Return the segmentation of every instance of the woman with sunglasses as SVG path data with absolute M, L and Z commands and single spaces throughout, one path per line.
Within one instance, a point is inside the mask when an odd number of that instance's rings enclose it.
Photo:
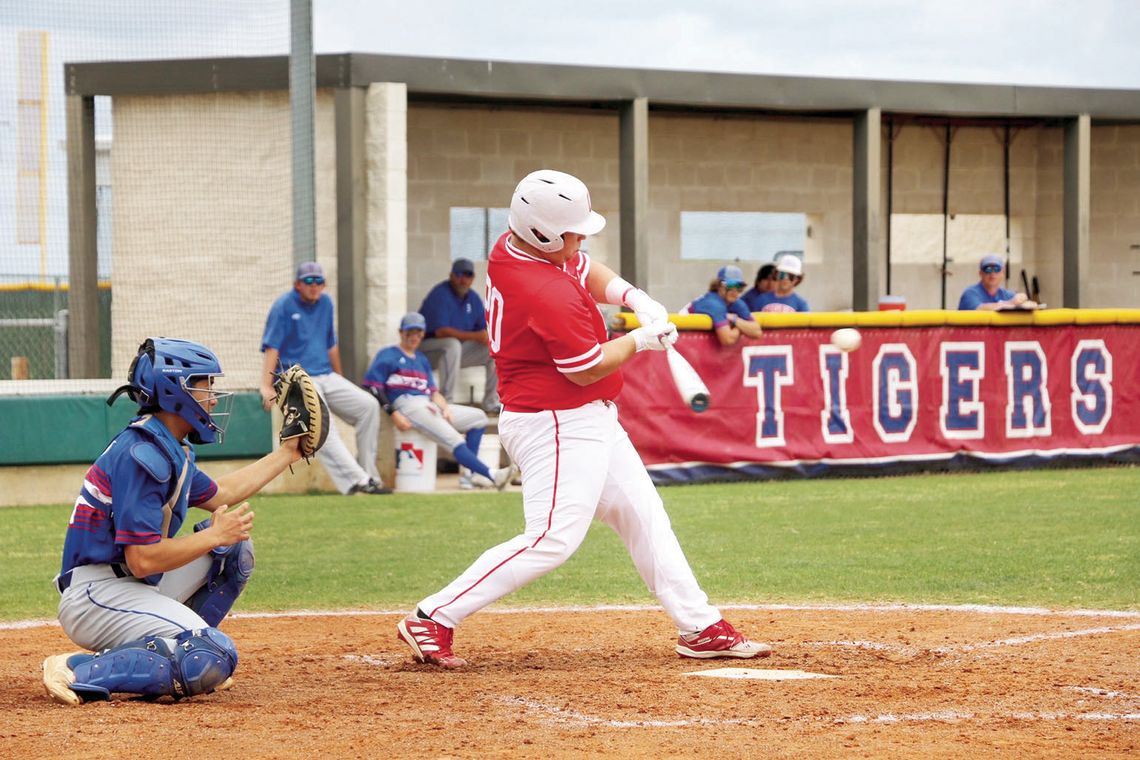
M 1024 293 L 1019 292 L 1015 293 L 1001 286 L 1004 275 L 1004 266 L 1002 258 L 995 254 L 988 254 L 981 259 L 979 266 L 979 282 L 966 288 L 960 298 L 958 310 L 1001 310 L 1014 308 L 1019 309 L 1035 309 L 1039 306 Z
M 695 299 L 682 309 L 680 313 L 707 314 L 712 318 L 714 331 L 722 346 L 729 346 L 737 343 L 742 335 L 754 338 L 760 337 L 761 329 L 754 319 L 748 307 L 741 299 L 741 294 L 746 286 L 741 269 L 734 265 L 728 265 L 720 268 L 705 294 Z
M 784 254 L 776 261 L 775 286 L 772 291 L 761 295 L 752 306 L 756 312 L 809 312 L 810 308 L 806 300 L 793 290 L 803 281 L 803 268 L 801 259 L 793 254 Z

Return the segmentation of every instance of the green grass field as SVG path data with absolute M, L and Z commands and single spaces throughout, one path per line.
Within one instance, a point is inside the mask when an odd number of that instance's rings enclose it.
M 973 603 L 1140 610 L 1140 467 L 1101 468 L 674 487 L 661 490 L 676 531 L 698 578 L 715 603 L 835 602 Z M 285 496 L 255 498 L 257 573 L 239 603 L 238 610 L 406 608 L 450 580 L 485 549 L 516 534 L 522 528 L 521 499 L 517 492 L 379 497 Z M 70 506 L 0 508 L 0 620 L 54 617 L 57 597 L 49 582 L 56 572 Z M 595 524 L 581 549 L 566 565 L 503 601 L 511 605 L 653 603 L 616 536 L 605 525 Z M 192 522 L 206 514 L 191 509 Z

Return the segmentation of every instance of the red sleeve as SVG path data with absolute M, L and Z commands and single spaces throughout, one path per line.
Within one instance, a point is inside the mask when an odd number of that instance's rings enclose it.
M 592 310 L 597 308 L 587 304 L 573 280 L 560 277 L 546 285 L 533 295 L 540 307 L 529 310 L 528 323 L 530 328 L 542 339 L 558 371 L 565 374 L 583 371 L 602 361 L 602 349 L 594 332 Z

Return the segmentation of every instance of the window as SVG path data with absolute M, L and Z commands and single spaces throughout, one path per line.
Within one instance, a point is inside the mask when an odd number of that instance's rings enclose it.
M 681 260 L 729 260 L 770 262 L 780 253 L 795 253 L 803 258 L 808 236 L 808 221 L 805 213 L 731 212 L 692 212 L 682 211 L 681 216 Z
M 501 234 L 508 229 L 509 208 L 451 207 L 450 212 L 450 251 L 451 259 L 466 258 L 476 261 L 486 259 L 492 247 Z

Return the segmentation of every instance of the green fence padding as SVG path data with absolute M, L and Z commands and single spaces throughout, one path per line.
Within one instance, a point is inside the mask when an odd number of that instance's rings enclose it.
M 83 463 L 94 461 L 110 441 L 137 413 L 137 407 L 123 396 L 110 408 L 101 396 L 42 396 L 0 397 L 0 419 L 5 420 L 5 430 L 0 433 L 0 465 L 29 465 Z M 272 449 L 271 416 L 262 409 L 260 395 L 256 393 L 235 394 L 223 444 L 197 445 L 196 450 L 199 459 L 231 459 L 260 457 Z

